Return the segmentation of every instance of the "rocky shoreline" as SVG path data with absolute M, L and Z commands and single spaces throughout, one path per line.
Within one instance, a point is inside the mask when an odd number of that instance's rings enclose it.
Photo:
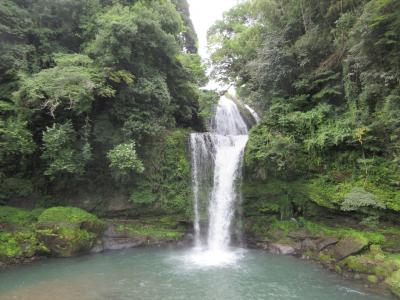
M 72 257 L 85 254 L 101 252 L 107 250 L 116 250 L 144 246 L 152 246 L 173 243 L 184 243 L 186 234 L 186 225 L 179 220 L 180 216 L 172 216 L 152 217 L 137 219 L 101 219 L 81 209 L 72 207 L 55 207 L 37 212 L 10 207 L 2 207 L 0 218 L 0 268 L 12 265 L 27 263 L 49 257 Z
M 326 269 L 337 273 L 348 279 L 355 280 L 364 284 L 366 288 L 386 294 L 390 293 L 400 298 L 400 252 L 396 249 L 389 248 L 388 245 L 395 241 L 385 239 L 385 235 L 379 232 L 358 231 L 352 228 L 334 228 L 304 220 L 278 221 L 263 226 L 267 232 L 260 232 L 254 224 L 254 220 L 248 219 L 246 226 L 246 241 L 249 248 L 262 249 L 276 255 L 290 255 L 302 259 L 314 261 Z M 391 237 L 397 239 L 397 233 Z
M 49 257 L 71 257 L 110 250 L 118 250 L 137 247 L 173 245 L 187 246 L 191 244 L 190 224 L 181 217 L 177 216 L 150 217 L 138 219 L 100 219 L 78 208 L 64 207 L 51 208 L 40 212 L 31 212 L 14 208 L 3 209 L 3 214 L 0 218 L 0 268 L 18 264 L 30 263 L 37 260 Z M 372 231 L 340 226 L 329 226 L 303 219 L 280 221 L 275 218 L 249 217 L 245 219 L 244 237 L 247 247 L 261 249 L 277 255 L 290 255 L 302 259 L 313 261 L 325 268 L 349 279 L 361 282 L 369 289 L 383 293 L 391 293 L 400 298 L 400 230 L 396 227 L 389 227 Z M 19 217 L 7 218 L 4 212 L 8 210 L 10 215 Z

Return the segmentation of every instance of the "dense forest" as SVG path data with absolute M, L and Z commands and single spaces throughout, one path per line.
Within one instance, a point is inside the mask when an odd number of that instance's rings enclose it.
M 71 202 L 75 205 L 99 210 L 104 199 L 119 196 L 138 204 L 147 204 L 163 211 L 184 212 L 190 202 L 190 168 L 185 150 L 186 134 L 190 128 L 202 130 L 216 95 L 198 88 L 206 82 L 205 72 L 197 52 L 197 38 L 189 16 L 188 4 L 185 0 L 165 1 L 50 0 L 30 1 L 5 0 L 0 3 L 0 65 L 1 141 L 0 201 L 4 204 L 23 204 L 30 207 L 46 207 Z
M 245 158 L 248 184 L 245 188 L 251 198 L 269 191 L 278 195 L 277 203 L 259 203 L 259 210 L 279 211 L 286 217 L 317 213 L 313 210 L 314 204 L 341 213 L 355 212 L 360 214 L 364 222 L 373 225 L 377 223 L 380 217 L 397 219 L 400 208 L 400 36 L 400 2 L 395 0 L 287 1 L 273 1 L 258 0 L 245 2 L 227 13 L 224 18 L 211 28 L 209 39 L 215 76 L 237 84 L 240 97 L 258 109 L 263 115 L 262 122 L 252 130 Z

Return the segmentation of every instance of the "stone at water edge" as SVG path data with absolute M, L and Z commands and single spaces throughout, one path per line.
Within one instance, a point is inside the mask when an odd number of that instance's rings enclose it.
M 294 248 L 292 246 L 275 243 L 273 243 L 269 245 L 269 251 L 274 254 L 287 255 L 292 255 L 296 254 L 296 252 Z
M 304 240 L 312 237 L 308 231 L 306 230 L 297 230 L 288 233 L 288 237 L 293 239 L 296 240 Z
M 335 237 L 328 237 L 323 239 L 319 241 L 318 240 L 317 247 L 318 251 L 321 251 L 330 246 L 338 243 L 339 240 Z
M 315 241 L 314 241 L 309 238 L 307 238 L 301 242 L 301 248 L 305 250 L 313 250 L 313 251 L 317 249 L 317 245 L 316 245 Z
M 393 294 L 394 294 L 398 297 L 400 297 L 400 270 L 399 270 L 395 272 L 392 275 L 386 279 L 385 282 L 389 287 Z
M 103 249 L 106 250 L 119 250 L 133 248 L 141 246 L 148 244 L 148 240 L 146 238 L 142 237 L 137 237 L 139 238 L 107 238 L 103 239 Z
M 38 218 L 36 229 L 38 240 L 44 244 L 49 249 L 52 256 L 63 257 L 70 257 L 89 252 L 97 243 L 99 237 L 105 229 L 105 223 L 97 218 L 96 216 L 78 208 L 72 207 L 54 207 L 44 210 Z
M 349 256 L 360 252 L 367 247 L 369 243 L 367 239 L 356 237 L 346 237 L 338 242 L 335 246 L 334 249 L 334 256 L 336 260 L 336 261 L 340 261 Z

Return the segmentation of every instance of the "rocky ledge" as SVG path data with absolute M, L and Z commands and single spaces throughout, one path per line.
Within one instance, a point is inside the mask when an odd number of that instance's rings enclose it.
M 27 263 L 46 257 L 70 257 L 90 253 L 95 253 L 107 250 L 116 250 L 149 245 L 158 245 L 170 243 L 184 243 L 190 236 L 185 235 L 187 224 L 178 216 L 167 216 L 125 220 L 117 219 L 100 220 L 95 216 L 81 209 L 72 207 L 56 207 L 31 211 L 10 207 L 1 206 L 0 211 L 0 267 L 15 264 Z
M 388 227 L 381 229 L 369 230 L 335 226 L 327 226 L 321 223 L 313 222 L 302 219 L 285 221 L 278 221 L 274 219 L 268 219 L 248 218 L 246 222 L 246 234 L 249 247 L 260 248 L 278 255 L 292 255 L 304 259 L 316 261 L 326 268 L 342 275 L 347 278 L 363 281 L 367 287 L 384 291 L 389 291 L 400 298 L 400 229 L 395 227 Z
M 139 219 L 135 220 L 129 219 L 130 220 L 112 219 L 106 220 L 107 228 L 102 235 L 97 244 L 90 252 L 100 252 L 106 250 L 118 250 L 143 246 L 150 246 L 177 243 L 182 244 L 188 242 L 189 236 L 185 234 L 186 228 L 184 222 L 177 221 L 175 216 L 173 217 L 151 218 Z

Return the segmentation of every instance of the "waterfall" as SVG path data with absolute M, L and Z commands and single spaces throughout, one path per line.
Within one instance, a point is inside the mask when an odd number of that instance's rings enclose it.
M 205 202 L 210 194 L 209 190 L 212 183 L 212 177 L 214 165 L 214 158 L 215 154 L 214 139 L 212 135 L 208 133 L 192 133 L 190 136 L 190 141 L 192 156 L 192 181 L 194 217 L 193 221 L 194 227 L 194 239 L 195 247 L 200 247 L 201 243 L 200 210 L 200 202 Z
M 245 107 L 250 113 L 256 122 L 257 123 L 259 123 L 261 119 L 260 118 L 256 111 L 249 106 L 249 105 L 246 104 L 244 105 Z
M 195 247 L 202 250 L 200 257 L 196 255 L 195 259 L 207 264 L 217 264 L 226 260 L 231 239 L 231 232 L 232 222 L 235 215 L 235 204 L 238 200 L 237 181 L 240 177 L 244 149 L 248 139 L 248 129 L 235 103 L 223 95 L 218 104 L 211 126 L 211 132 L 205 133 L 193 133 L 190 137 L 192 155 L 193 185 L 193 194 Z M 208 220 L 207 230 L 202 229 L 201 216 L 205 205 L 207 206 Z

